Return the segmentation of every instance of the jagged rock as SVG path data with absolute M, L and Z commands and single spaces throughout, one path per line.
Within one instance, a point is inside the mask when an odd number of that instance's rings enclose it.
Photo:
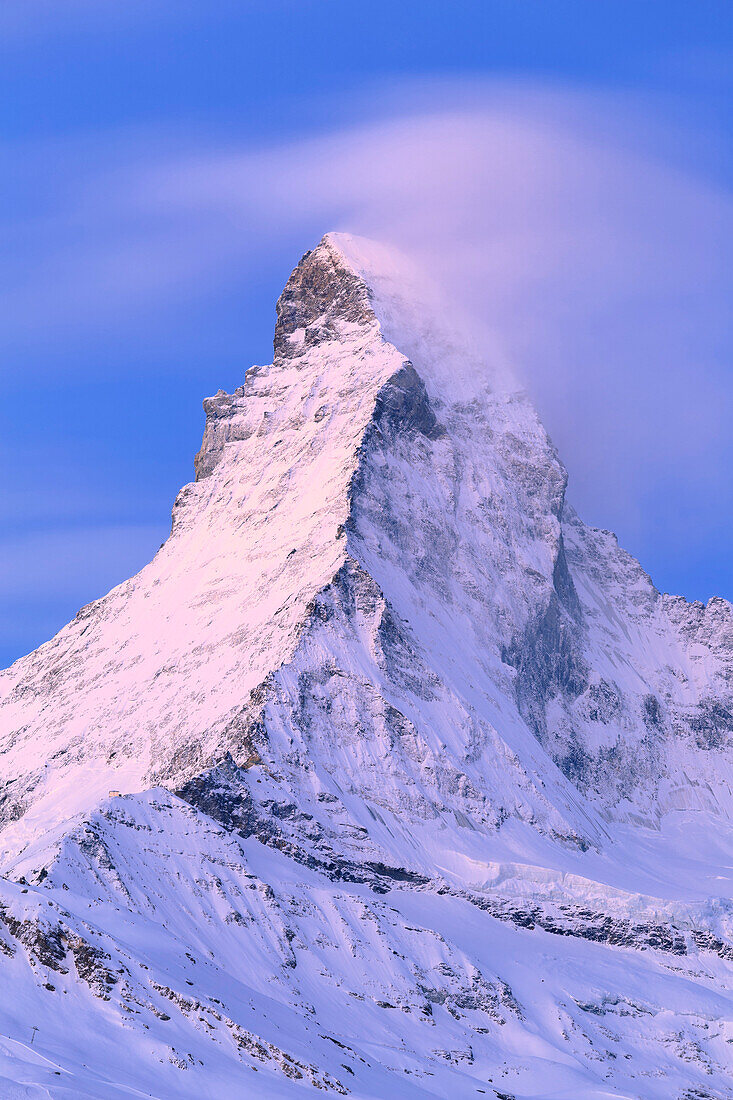
M 299 262 L 278 302 L 273 364 L 251 368 L 237 391 L 209 398 L 195 479 L 175 500 L 171 535 L 146 569 L 79 613 L 59 635 L 0 675 L 0 974 L 19 996 L 0 999 L 0 1093 L 9 1072 L 50 1096 L 201 1095 L 296 1096 L 305 1087 L 359 1096 L 570 1095 L 588 1097 L 730 1095 L 732 911 L 733 614 L 722 598 L 696 605 L 661 593 L 611 533 L 586 527 L 567 502 L 567 474 L 526 395 L 491 378 L 473 346 L 375 245 L 331 234 Z

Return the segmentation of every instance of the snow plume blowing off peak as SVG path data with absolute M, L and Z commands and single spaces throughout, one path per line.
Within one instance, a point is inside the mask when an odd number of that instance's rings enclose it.
M 389 249 L 358 238 L 330 233 L 297 264 L 278 301 L 273 363 L 250 368 L 238 390 L 209 397 L 194 479 L 176 498 L 170 537 L 143 571 L 81 611 L 58 635 L 0 675 L 0 971 L 18 993 L 0 1007 L 0 1091 L 43 1097 L 295 1097 L 312 1088 L 353 1097 L 509 1096 L 720 1100 L 731 1095 L 732 918 L 733 613 L 722 598 L 704 605 L 662 595 L 611 533 L 586 526 L 566 500 L 566 472 L 529 399 L 429 286 Z
M 384 338 L 402 351 L 434 387 L 447 389 L 454 397 L 473 396 L 487 388 L 509 390 L 521 388 L 495 337 L 445 286 L 414 259 L 394 245 L 342 232 L 329 232 L 320 244 L 332 251 L 338 262 L 352 271 L 366 286 L 370 305 L 378 321 Z

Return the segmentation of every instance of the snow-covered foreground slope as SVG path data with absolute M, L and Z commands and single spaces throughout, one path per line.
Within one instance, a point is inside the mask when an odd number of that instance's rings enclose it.
M 592 882 L 505 866 L 484 867 L 482 883 L 439 873 L 428 884 L 376 875 L 368 884 L 336 879 L 253 838 L 245 839 L 161 788 L 107 802 L 67 836 L 40 887 L 3 886 L 1 935 L 4 979 L 12 984 L 13 997 L 3 999 L 0 1077 L 40 1086 L 22 1096 L 165 1097 L 291 1096 L 316 1086 L 339 1095 L 421 1097 L 502 1093 L 523 1096 L 724 1096 L 730 1056 L 730 950 L 703 928 L 727 922 L 698 903 L 665 902 L 600 887 Z M 34 851 L 13 872 L 39 862 Z M 31 1025 L 40 1029 L 31 1048 Z
M 82 611 L 58 636 L 0 676 L 0 726 L 2 895 L 0 910 L 0 1057 L 0 1096 L 76 1097 L 298 1096 L 314 1088 L 355 1097 L 621 1097 L 699 1100 L 733 1096 L 733 803 L 733 615 L 723 599 L 700 605 L 661 595 L 610 533 L 586 528 L 565 501 L 566 473 L 526 396 L 489 374 L 477 351 L 392 255 L 366 242 L 331 234 L 297 266 L 278 304 L 274 364 L 250 369 L 241 390 L 210 398 L 196 481 L 178 494 L 170 538 L 143 572 Z

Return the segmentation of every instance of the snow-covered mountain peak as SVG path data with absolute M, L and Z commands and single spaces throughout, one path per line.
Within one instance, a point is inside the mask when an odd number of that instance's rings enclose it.
M 426 269 L 393 246 L 349 234 L 329 233 L 323 240 L 340 255 L 345 265 L 367 286 L 370 304 L 385 339 L 401 350 L 411 361 L 426 382 L 428 389 L 450 402 L 481 400 L 493 390 L 525 399 L 521 386 L 501 350 L 495 335 Z
M 276 306 L 277 319 L 274 341 L 275 361 L 300 357 L 314 344 L 344 334 L 344 329 L 336 326 L 357 326 L 368 329 L 377 324 L 372 308 L 370 291 L 362 276 L 332 235 L 326 235 L 315 249 L 305 254 L 289 278 Z
M 731 1093 L 701 1091 L 709 1076 L 724 1081 L 732 1036 L 721 1018 L 730 1008 L 733 713 L 733 613 L 724 599 L 701 605 L 662 595 L 611 533 L 588 528 L 566 502 L 567 474 L 528 397 L 502 381 L 473 330 L 390 248 L 330 233 L 296 266 L 278 301 L 273 363 L 249 369 L 241 388 L 209 398 L 195 479 L 177 495 L 170 537 L 142 572 L 85 608 L 53 639 L 0 675 L 0 861 L 0 949 L 45 1035 L 45 1063 L 18 1040 L 0 1050 L 0 1093 L 6 1063 L 55 1097 L 55 1075 L 73 1074 L 73 1096 L 122 1097 L 108 1071 L 120 1026 L 133 1044 L 137 1095 L 224 1096 L 234 1079 L 244 1095 L 293 1096 L 305 1086 L 362 1097 L 455 1095 L 721 1098 Z M 50 996 L 66 999 L 101 1037 L 97 1053 L 65 1054 Z M 0 1007 L 9 1034 L 32 1015 Z

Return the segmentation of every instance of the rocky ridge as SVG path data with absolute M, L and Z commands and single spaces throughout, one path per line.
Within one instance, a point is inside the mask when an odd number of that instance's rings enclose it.
M 370 243 L 330 234 L 297 265 L 278 303 L 273 365 L 249 369 L 242 388 L 209 399 L 195 479 L 175 500 L 171 537 L 141 573 L 83 611 L 55 638 L 2 674 L 0 695 L 2 874 L 0 963 L 23 995 L 1 1018 L 0 1081 L 27 1082 L 37 1096 L 213 1095 L 294 1095 L 307 1085 L 342 1095 L 424 1097 L 445 1095 L 731 1097 L 731 795 L 729 783 L 733 721 L 733 616 L 726 600 L 699 605 L 663 595 L 610 533 L 587 528 L 566 501 L 567 474 L 525 393 L 493 383 L 469 343 L 423 298 L 397 261 Z M 83 1038 L 70 1050 L 55 1004 L 74 1004 Z M 114 1057 L 120 1033 L 136 1067 Z M 40 1062 L 27 1032 L 37 1019 Z

